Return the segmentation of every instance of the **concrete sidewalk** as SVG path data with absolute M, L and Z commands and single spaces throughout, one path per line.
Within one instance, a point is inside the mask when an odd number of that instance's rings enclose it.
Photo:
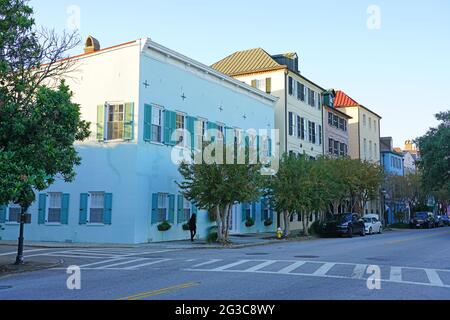
M 42 248 L 146 248 L 153 249 L 151 248 L 178 249 L 212 249 L 235 248 L 240 248 L 265 245 L 277 243 L 281 240 L 275 240 L 275 233 L 261 233 L 259 234 L 231 235 L 230 237 L 231 245 L 226 247 L 220 244 L 215 243 L 209 244 L 204 240 L 197 240 L 193 242 L 189 240 L 164 242 L 132 245 L 122 244 L 109 244 L 87 243 L 69 243 L 47 242 L 39 242 L 25 241 L 25 247 Z M 0 241 L 0 246 L 17 246 L 17 241 Z

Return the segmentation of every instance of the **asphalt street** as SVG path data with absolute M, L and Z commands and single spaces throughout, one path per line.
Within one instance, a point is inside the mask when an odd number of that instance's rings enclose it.
M 430 230 L 404 230 L 363 237 L 347 238 L 329 238 L 298 242 L 285 242 L 264 246 L 236 249 L 172 249 L 165 244 L 123 249 L 117 248 L 76 248 L 52 249 L 26 248 L 25 258 L 29 260 L 61 259 L 64 263 L 58 268 L 8 276 L 0 278 L 0 300 L 32 299 L 59 300 L 162 300 L 166 299 L 175 300 L 328 300 L 378 300 L 382 299 L 395 300 L 450 300 L 450 227 Z M 80 289 L 69 290 L 66 282 L 71 275 L 66 272 L 69 266 L 80 266 Z M 0 246 L 0 255 L 14 258 L 15 247 Z

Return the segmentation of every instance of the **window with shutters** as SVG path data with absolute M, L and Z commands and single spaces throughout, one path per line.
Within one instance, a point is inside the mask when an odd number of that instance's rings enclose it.
M 301 126 L 301 117 L 299 116 L 297 116 L 296 130 L 297 138 L 301 138 L 302 129 Z
M 329 151 L 328 149 L 329 154 L 333 154 L 333 149 L 334 143 L 333 139 L 330 138 L 329 141 L 329 149 L 328 147 Z
M 107 105 L 106 111 L 107 115 L 106 132 L 107 132 L 106 136 L 106 140 L 120 140 L 124 138 L 124 104 L 116 104 L 114 105 Z
M 163 193 L 159 193 L 158 196 L 158 207 L 157 205 L 158 213 L 158 217 L 157 222 L 160 223 L 168 220 L 168 215 L 167 217 L 168 209 L 168 203 L 167 198 L 168 200 L 168 194 Z
M 366 126 L 367 124 L 366 116 L 364 113 L 363 118 L 363 126 Z
M 363 141 L 363 156 L 364 160 L 367 160 L 367 141 L 365 138 Z
M 104 220 L 104 212 L 105 194 L 102 192 L 90 192 L 89 195 L 89 210 L 88 223 L 93 224 L 103 224 Z
M 305 140 L 305 134 L 306 126 L 306 122 L 305 118 L 301 118 L 300 124 L 301 126 L 300 130 L 301 128 L 300 138 L 303 140 Z
M 21 206 L 16 204 L 11 203 L 7 208 L 7 213 L 6 222 L 8 224 L 18 224 L 20 220 L 21 212 Z
M 289 95 L 291 95 L 292 97 L 294 90 L 294 81 L 292 77 L 289 77 L 288 84 L 288 91 Z
M 339 152 L 340 144 L 338 141 L 333 141 L 333 153 L 334 155 L 339 156 Z
M 373 155 L 372 148 L 372 142 L 370 139 L 369 144 L 369 159 L 372 159 L 372 153 Z
M 346 156 L 346 145 L 343 143 L 341 143 L 340 146 L 340 156 Z
M 313 141 L 313 122 L 309 121 L 308 122 L 308 132 L 309 136 L 308 139 L 309 137 L 308 141 L 311 142 Z
M 186 128 L 186 117 L 184 114 L 178 113 L 176 115 L 176 123 L 175 121 L 176 126 L 175 128 L 177 131 L 178 139 L 178 143 L 184 142 L 184 131 Z M 179 130 L 181 131 L 178 131 Z
M 61 223 L 61 215 L 62 207 L 61 209 L 62 201 L 62 193 L 48 193 L 48 209 L 46 219 L 46 223 L 52 224 L 57 223 L 55 224 Z
M 328 112 L 328 124 L 331 126 L 333 126 L 333 114 L 330 112 Z
M 372 129 L 372 119 L 373 118 L 369 117 L 369 129 Z
M 312 141 L 310 141 L 314 144 L 316 144 L 317 140 L 316 137 L 317 139 L 316 125 L 313 121 L 312 123 Z
M 339 127 L 339 117 L 337 115 L 333 115 L 333 126 L 337 128 Z
M 162 138 L 163 118 L 163 111 L 162 107 L 152 106 L 152 125 L 151 140 L 152 142 L 161 143 L 163 142 Z
M 294 116 L 292 112 L 289 112 L 289 135 L 292 136 L 294 135 Z
M 185 220 L 183 221 L 189 221 L 191 217 L 191 204 L 188 200 L 184 199 L 183 200 L 183 213 Z

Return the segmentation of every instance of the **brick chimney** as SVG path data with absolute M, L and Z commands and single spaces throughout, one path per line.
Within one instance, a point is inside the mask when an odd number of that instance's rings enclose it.
M 100 45 L 99 41 L 95 38 L 91 36 L 89 36 L 86 41 L 84 51 L 86 54 L 89 53 L 95 52 L 100 50 Z

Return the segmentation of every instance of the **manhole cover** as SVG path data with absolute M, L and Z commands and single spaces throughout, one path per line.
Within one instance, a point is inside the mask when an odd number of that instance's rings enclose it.
M 265 255 L 269 255 L 269 253 L 248 253 L 245 255 L 252 256 L 258 256 Z
M 308 255 L 304 255 L 302 256 L 294 256 L 297 258 L 312 259 L 319 258 L 319 256 Z
M 0 286 L 0 290 L 5 290 L 10 289 L 13 287 L 11 286 Z

